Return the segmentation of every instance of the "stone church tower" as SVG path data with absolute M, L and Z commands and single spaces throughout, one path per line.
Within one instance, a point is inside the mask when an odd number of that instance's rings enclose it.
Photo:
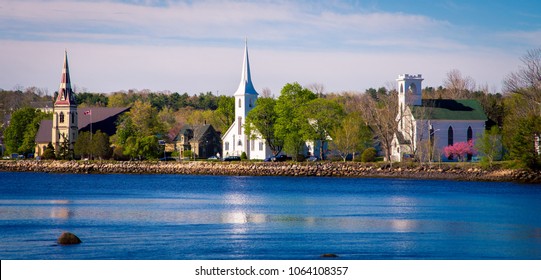
M 72 149 L 77 138 L 78 132 L 78 119 L 77 106 L 75 96 L 71 86 L 68 62 L 67 52 L 65 52 L 64 64 L 62 72 L 61 81 L 57 97 L 54 103 L 53 112 L 52 143 L 54 149 L 58 152 L 63 143 L 68 142 L 70 151 Z

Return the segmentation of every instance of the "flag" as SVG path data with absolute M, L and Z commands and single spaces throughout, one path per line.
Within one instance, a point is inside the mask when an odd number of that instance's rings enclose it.
M 84 112 L 84 115 L 91 115 L 91 110 L 88 110 Z

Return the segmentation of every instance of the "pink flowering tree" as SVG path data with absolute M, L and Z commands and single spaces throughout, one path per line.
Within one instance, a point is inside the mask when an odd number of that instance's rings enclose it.
M 453 145 L 445 147 L 443 153 L 444 151 L 444 155 L 448 158 L 455 158 L 459 160 L 457 161 L 464 161 L 467 157 L 469 155 L 473 155 L 477 154 L 477 150 L 475 149 L 474 144 L 472 140 L 465 142 L 458 142 Z

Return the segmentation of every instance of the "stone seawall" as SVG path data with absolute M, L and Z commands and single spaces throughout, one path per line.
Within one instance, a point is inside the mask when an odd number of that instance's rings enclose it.
M 211 175 L 256 176 L 310 176 L 333 177 L 378 177 L 401 178 L 461 180 L 470 181 L 513 181 L 540 184 L 541 180 L 541 172 L 502 169 L 489 171 L 467 165 L 454 165 L 412 166 L 406 167 L 398 165 L 392 167 L 388 164 L 372 164 L 349 162 L 345 163 L 341 162 L 292 163 L 240 162 L 102 162 L 62 161 L 26 161 L 0 161 L 0 171 L 31 172 L 76 173 L 86 174 L 90 173 L 105 174 L 119 173 L 132 174 L 188 174 Z

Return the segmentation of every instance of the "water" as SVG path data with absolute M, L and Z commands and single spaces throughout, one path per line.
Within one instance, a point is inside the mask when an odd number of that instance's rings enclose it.
M 319 259 L 323 253 L 335 253 L 342 259 L 541 259 L 541 186 L 522 184 L 389 179 L 195 176 L 173 175 L 91 175 L 0 172 L 0 259 Z M 64 231 L 73 232 L 81 238 L 83 244 L 68 246 L 56 245 L 56 238 Z

